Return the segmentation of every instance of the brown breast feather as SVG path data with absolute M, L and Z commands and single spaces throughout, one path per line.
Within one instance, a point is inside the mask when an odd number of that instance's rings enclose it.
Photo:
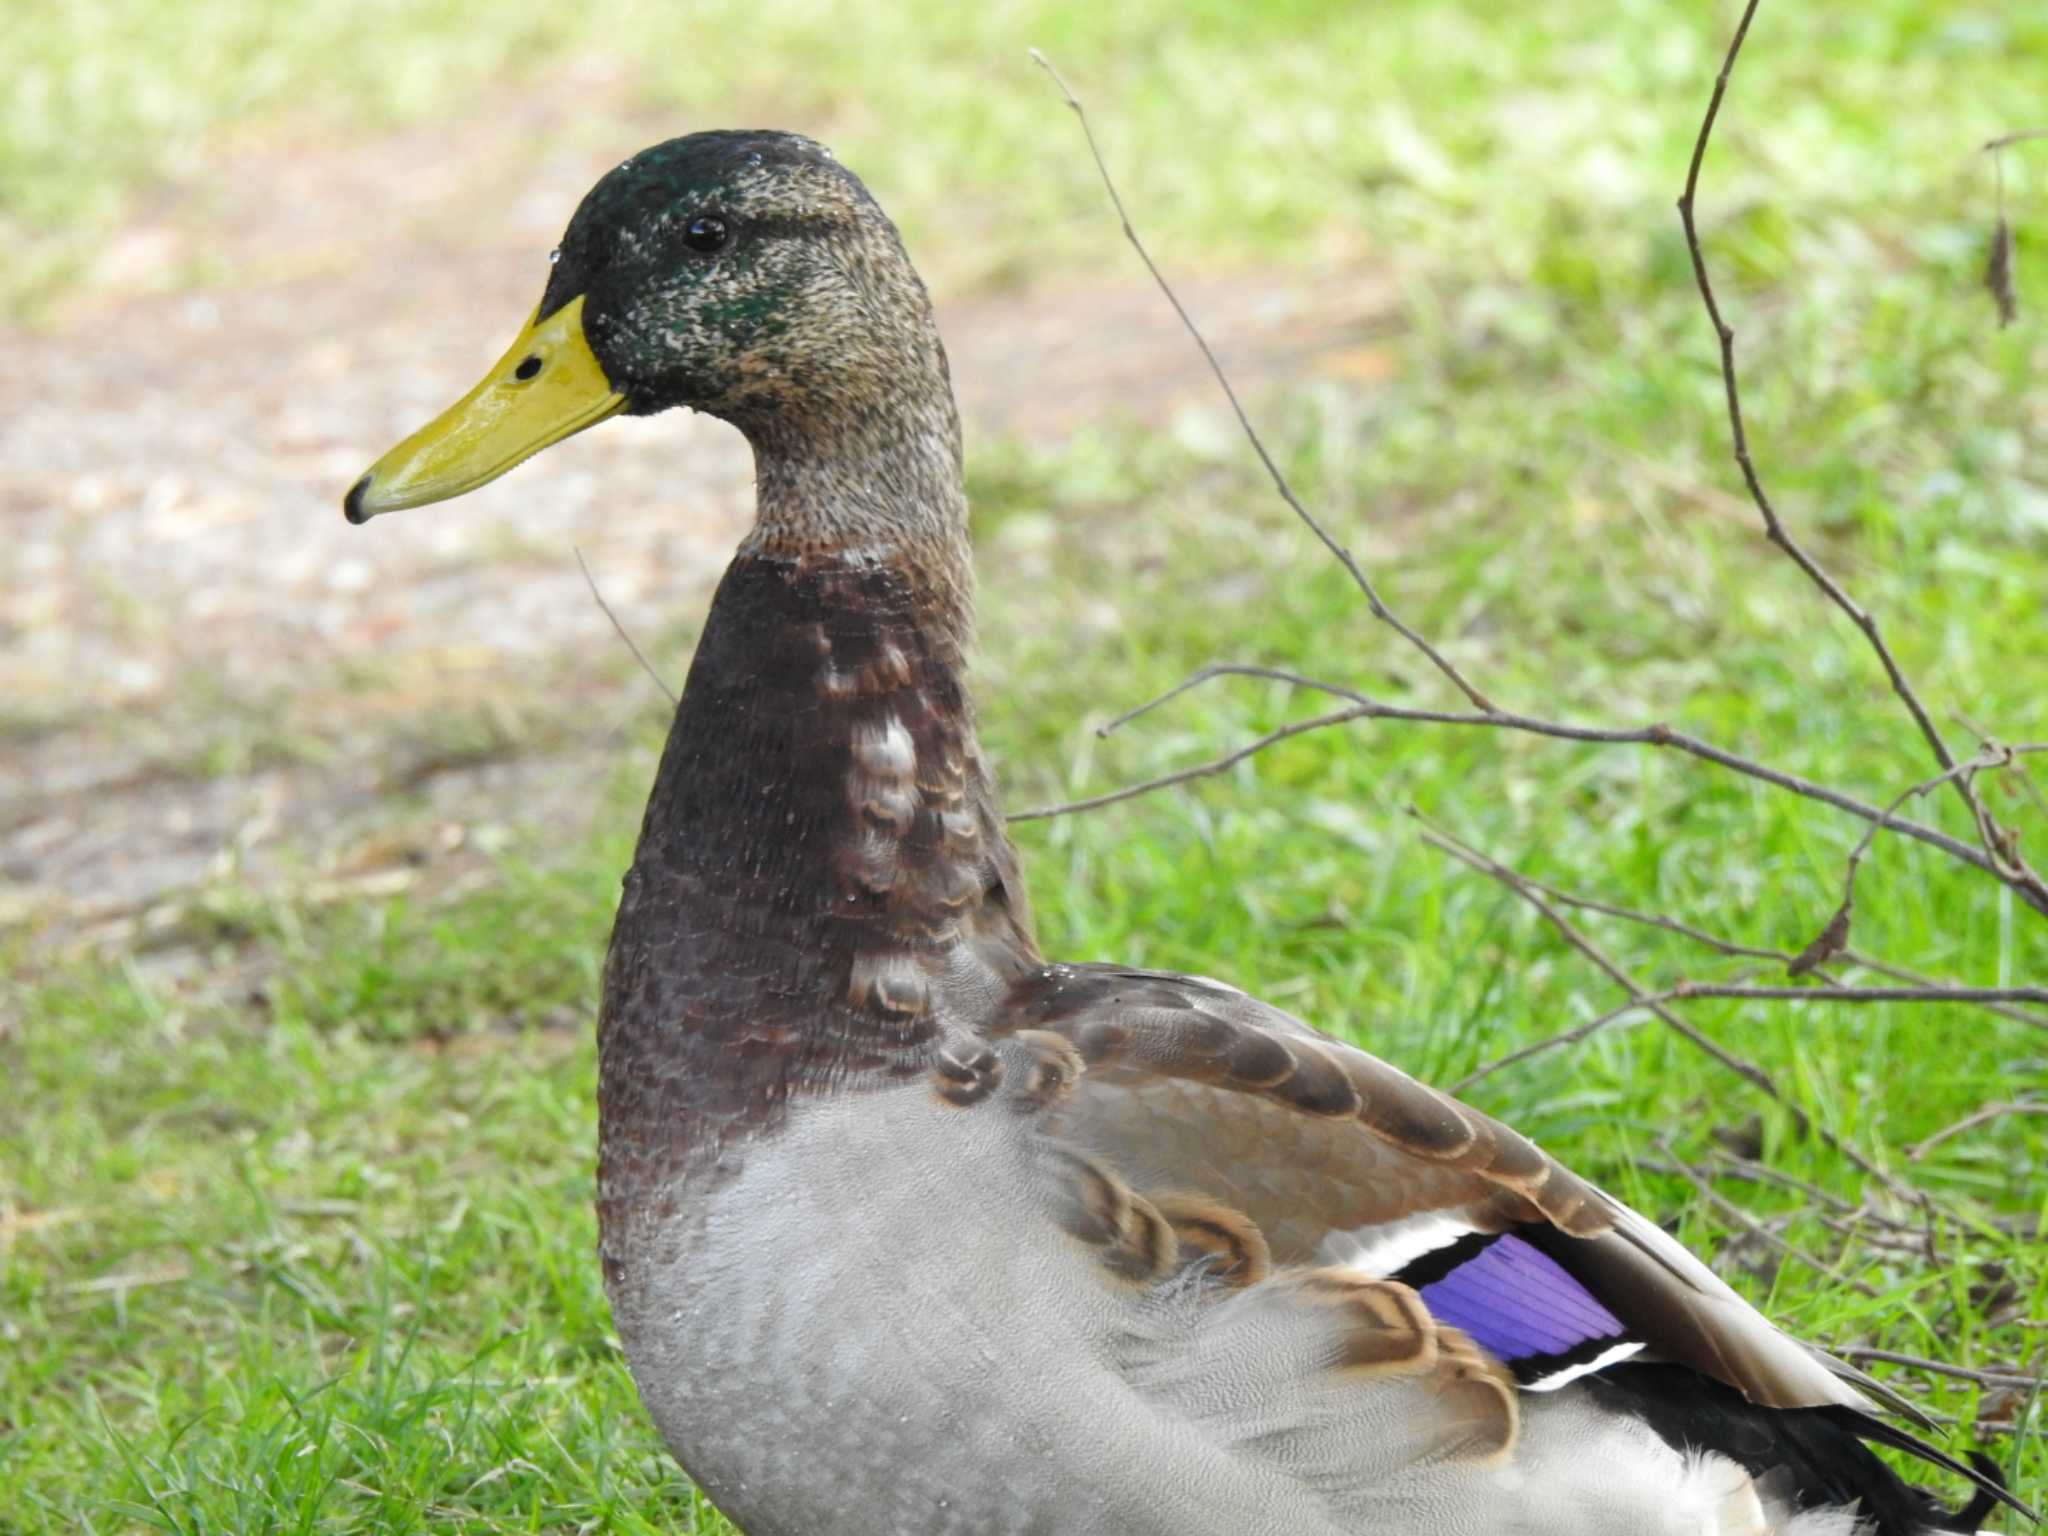
M 974 736 L 955 625 L 932 611 L 948 600 L 939 583 L 902 563 L 758 555 L 734 561 L 714 599 L 659 768 L 608 953 L 600 1023 L 601 1207 L 660 1197 L 677 1181 L 737 1157 L 746 1139 L 773 1131 L 802 1096 L 877 1087 L 939 1069 L 966 1099 L 994 1060 L 961 1004 L 977 1016 L 1038 963 L 1016 869 Z

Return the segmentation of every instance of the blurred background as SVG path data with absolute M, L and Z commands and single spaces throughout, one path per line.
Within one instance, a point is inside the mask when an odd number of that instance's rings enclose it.
M 667 709 L 590 596 L 574 551 L 669 684 L 680 683 L 703 600 L 749 515 L 751 465 L 736 435 L 694 418 L 610 422 L 462 502 L 348 529 L 338 499 L 371 458 L 465 388 L 532 309 L 558 232 L 589 183 L 640 146 L 707 126 L 791 127 L 828 141 L 894 215 L 938 300 L 964 405 L 983 584 L 982 727 L 1015 807 L 1089 794 L 1197 761 L 1318 706 L 1271 684 L 1220 683 L 1101 741 L 1093 727 L 1211 659 L 1286 665 L 1414 703 L 1453 704 L 1272 496 L 1194 351 L 1120 236 L 1075 123 L 1025 49 L 1043 48 L 1084 99 L 1137 224 L 1238 381 L 1295 482 L 1411 620 L 1510 707 L 1624 725 L 1662 718 L 1875 801 L 1930 771 L 1862 643 L 1763 542 L 1728 458 L 1717 371 L 1672 202 L 1738 7 L 1723 0 L 1026 3 L 272 3 L 268 0 L 12 0 L 0 129 L 0 1530 L 723 1530 L 658 1449 L 617 1359 L 590 1248 L 591 1026 L 599 955 Z M 1881 618 L 1940 720 L 2048 738 L 2047 144 L 2004 156 L 2020 314 L 2004 329 L 1981 281 L 1999 205 L 1984 140 L 2042 124 L 2048 14 L 2004 4 L 1766 0 L 1704 174 L 1701 225 L 1742 353 L 1755 452 L 1788 518 Z M 1201 785 L 1019 830 L 1047 949 L 1223 974 L 1442 1083 L 1618 999 L 1510 895 L 1417 843 L 1411 803 L 1526 872 L 1758 945 L 1798 950 L 1831 911 L 1858 825 L 1688 763 L 1500 736 L 1384 726 L 1301 738 Z M 1662 1217 L 1785 1323 L 1824 1342 L 1972 1362 L 1983 1380 L 1897 1376 L 2038 1489 L 2033 1397 L 2048 1276 L 2037 1233 L 2048 1116 L 2004 1114 L 1909 1158 L 1937 1130 L 2044 1088 L 2042 1020 L 1926 1009 L 1691 1004 L 1691 1021 L 1770 1068 L 1800 1112 L 1962 1213 L 1934 1257 L 1861 1240 L 1847 1213 L 1886 1195 L 1777 1106 L 1648 1022 L 1488 1078 L 1472 1097 Z M 1858 948 L 1971 983 L 2043 979 L 2048 931 L 1991 882 L 1886 841 L 1860 877 Z M 1741 971 L 1668 935 L 1621 924 L 1601 934 L 1648 981 Z M 2040 851 L 2048 803 L 2014 774 L 1985 791 Z M 1729 1171 L 1760 1158 L 1843 1205 Z M 1700 1168 L 1746 1220 L 1698 1194 Z M 1946 800 L 1922 814 L 1969 836 Z

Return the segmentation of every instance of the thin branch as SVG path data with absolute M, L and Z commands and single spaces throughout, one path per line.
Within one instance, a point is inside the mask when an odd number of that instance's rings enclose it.
M 1935 1263 L 1925 1229 L 1892 1222 L 1873 1231 L 1868 1224 L 1876 1217 L 1866 1206 L 1852 1220 L 1825 1213 L 1815 1213 L 1815 1219 L 1842 1238 L 1865 1247 L 1910 1254 L 1926 1263 Z
M 1724 1049 L 1655 999 L 1658 994 L 1640 984 L 1516 872 L 1425 819 L 1419 809 L 1411 806 L 1408 813 L 1424 826 L 1423 841 L 1506 886 L 1536 909 L 1571 946 L 1589 959 L 1639 1005 L 1650 1009 L 1666 1026 L 1779 1103 L 1784 1103 L 1804 1123 L 1805 1113 L 1789 1102 L 1767 1070 Z
M 1637 998 L 1590 1020 L 1526 1045 L 1472 1071 L 1446 1090 L 1455 1096 L 1503 1069 L 1540 1054 L 1573 1045 L 1631 1013 L 1664 1003 L 1708 996 L 1861 1002 L 1959 1003 L 1995 1007 L 2009 992 L 2020 991 L 2048 996 L 2048 989 L 1967 989 L 1941 984 L 1896 988 L 1855 988 L 1826 977 L 1826 985 L 1814 988 L 1759 988 L 1741 984 L 1711 985 L 1681 981 L 1664 990 Z M 1521 876 L 1530 887 L 1569 906 L 1573 902 L 1538 881 Z M 1998 1112 L 2048 1112 L 2048 1105 L 2001 1105 Z M 1932 1140 L 1937 1140 L 1991 1116 L 1983 1115 Z M 2010 1015 L 2030 1023 L 2040 1022 L 2029 1015 L 2012 1011 Z M 1782 959 L 1783 952 L 1765 952 Z
M 2001 330 L 2017 321 L 2019 311 L 2018 296 L 2013 274 L 2015 247 L 2014 235 L 2007 215 L 2004 151 L 2010 140 L 1992 140 L 1984 146 L 1994 169 L 1995 221 L 1981 282 L 1995 304 Z
M 1524 879 L 1562 905 L 1669 932 L 1730 958 L 1756 959 L 1784 963 L 1793 958 L 1789 952 L 1774 948 L 1731 941 L 1692 925 L 1662 914 L 1640 911 L 1602 900 L 1583 896 L 1524 874 Z
M 2042 1378 L 2018 1373 L 1969 1368 L 1885 1349 L 1852 1346 L 1829 1350 L 1837 1357 L 1856 1364 L 1879 1363 L 1892 1364 L 1990 1387 L 2036 1388 L 2042 1385 Z
M 1888 1226 L 1897 1224 L 1812 1183 L 1751 1159 L 1742 1157 L 1721 1147 L 1712 1148 L 1713 1155 L 1723 1163 L 1731 1176 L 1757 1183 L 1769 1183 L 1800 1193 L 1808 1199 L 1842 1213 L 1851 1213 L 1865 1217 L 1874 1217 Z
M 1130 718 L 1214 676 L 1243 675 L 1295 682 L 1353 702 L 1348 709 L 1330 711 L 1277 729 L 1219 757 L 1096 796 L 1009 813 L 1010 821 L 1025 821 L 1090 810 L 1219 773 L 1274 744 L 1310 731 L 1366 719 L 1512 730 L 1564 740 L 1606 744 L 1641 744 L 1678 751 L 1830 806 L 1922 842 L 1995 876 L 1999 868 L 1984 851 L 1922 823 L 1891 815 L 1859 798 L 1755 761 L 1659 722 L 1640 727 L 1602 728 L 1548 720 L 1499 710 L 1478 714 L 1412 708 L 1385 703 L 1342 686 L 1275 669 L 1219 663 L 1201 670 L 1167 693 L 1121 718 Z
M 2041 816 L 2048 817 L 2048 800 L 2033 780 L 2024 762 L 2014 762 L 2011 777 L 2018 785 Z M 1957 723 L 1977 738 L 1982 749 L 1988 749 L 1996 745 L 1994 736 L 1961 710 L 1953 710 L 1952 714 Z M 2021 756 L 2048 749 L 2048 747 L 2031 745 L 2014 748 L 2015 756 Z
M 1907 1161 L 1916 1162 L 1935 1147 L 1956 1136 L 1997 1119 L 2012 1115 L 2048 1115 L 2048 1102 L 2036 1101 L 1988 1103 L 1964 1118 L 1938 1131 L 1906 1150 Z
M 1679 1175 L 1728 1219 L 1787 1256 L 1797 1259 L 1811 1269 L 1840 1284 L 1847 1285 L 1865 1296 L 1874 1298 L 1880 1293 L 1868 1283 L 1842 1273 L 1837 1267 L 1813 1255 L 1767 1227 L 1713 1187 L 1705 1175 L 1677 1156 L 1667 1139 L 1660 1138 L 1659 1145 Z
M 1219 677 L 1236 676 L 1279 682 L 1353 701 L 1357 709 L 1315 718 L 1333 724 L 1361 718 L 1385 718 L 1432 723 L 1486 725 L 1582 740 L 1581 728 L 1497 712 L 1490 716 L 1455 715 L 1384 704 L 1351 688 L 1284 668 L 1242 663 L 1214 663 L 1198 670 L 1168 690 L 1137 705 L 1097 727 L 1097 737 L 1105 737 L 1186 692 Z M 1678 733 L 1664 732 L 1664 739 L 1645 738 L 1652 744 L 1692 752 L 1705 747 L 1712 762 L 1733 759 L 1732 769 L 1784 787 L 1868 818 L 1871 834 L 1881 828 L 1918 838 L 1984 871 L 1992 873 L 1987 855 L 1964 843 L 1945 844 L 1945 834 L 1896 816 L 1897 806 L 1917 790 L 1924 792 L 1938 780 L 1914 787 L 1884 809 L 1865 805 Z M 1800 958 L 1789 950 L 1735 942 L 1672 918 L 1592 898 L 1525 876 L 1521 877 L 1563 905 L 1666 931 L 1728 956 L 1769 960 L 1789 966 Z M 1025 820 L 1093 808 L 1223 770 L 1273 742 L 1263 738 L 1213 763 L 1136 784 L 1107 796 L 1015 813 L 1011 820 Z M 1958 984 L 1843 947 L 1837 957 L 1843 963 L 1931 990 L 1951 993 Z M 2036 1028 L 2048 1029 L 2048 1018 L 2000 1003 L 1982 1003 L 1986 1010 Z M 1986 750 L 2017 757 L 2048 752 L 2048 742 L 2005 746 L 1986 742 Z M 1838 979 L 1814 968 L 1823 985 L 1839 986 Z M 1301 732 L 1288 728 L 1274 740 Z
M 1852 924 L 1857 873 L 1874 840 L 1880 824 L 1872 822 L 1852 850 L 1846 863 L 1842 899 L 1819 935 L 1787 964 L 1787 973 L 1797 979 L 1846 950 Z M 2011 765 L 2017 752 L 2043 750 L 2038 746 L 2011 748 L 1988 744 L 1973 757 L 1902 791 L 1884 808 L 1887 818 L 1898 811 L 1908 799 L 1923 796 L 1942 784 L 1959 777 L 1971 777 L 1983 770 Z
M 1805 986 L 1679 981 L 1670 989 L 1682 999 L 1702 998 L 1861 1003 L 1910 1003 L 1980 1005 L 1990 1003 L 2048 1003 L 2048 986 L 1977 987 L 1955 986 Z
M 1372 706 L 1376 701 L 1352 688 L 1288 669 L 1255 664 L 1218 662 L 1205 665 L 1167 690 L 1128 709 L 1096 728 L 1097 738 L 1105 738 L 1138 719 L 1203 684 L 1220 677 L 1235 676 L 1279 682 L 1349 700 L 1359 705 Z
M 1697 927 L 1657 913 L 1645 912 L 1583 896 L 1525 875 L 1521 878 L 1560 904 L 1673 933 L 1728 957 L 1760 959 L 1789 964 L 1798 958 L 1791 951 L 1731 941 Z M 1970 1001 L 1990 1012 L 2037 1028 L 2048 1029 L 2048 1019 L 2001 1001 L 1956 996 L 1963 985 L 1881 961 L 1845 947 L 1836 957 L 1842 964 L 1907 982 L 1915 1000 Z M 1831 997 L 1837 991 L 1851 990 L 1848 984 L 1825 970 L 1811 970 L 1823 991 L 1801 993 Z M 1680 985 L 1665 996 L 1676 999 L 1699 995 L 1697 988 Z
M 1708 270 L 1695 219 L 1697 190 L 1704 158 L 1734 69 L 1761 0 L 1748 0 L 1709 98 L 1691 156 L 1685 186 L 1677 204 L 1702 304 L 1717 336 L 1733 454 L 1751 498 L 1761 516 L 1767 538 L 1789 557 L 1819 591 L 1860 629 L 1883 668 L 1892 687 L 1923 735 L 1940 769 L 1951 770 L 1958 766 L 1947 744 L 1884 639 L 1878 623 L 1800 544 L 1784 526 L 1763 484 L 1750 451 L 1742 409 L 1735 353 L 1735 332 L 1723 317 Z M 1970 814 L 1992 863 L 1992 872 L 2023 895 L 2038 912 L 2048 916 L 2048 885 L 2019 858 L 2010 838 L 1991 817 L 1966 776 L 1950 779 Z
M 1922 1417 L 1933 1426 L 1949 1429 L 1967 1428 L 1979 1434 L 2031 1438 L 2040 1438 L 2042 1431 L 2021 1420 L 1983 1416 L 1972 1419 L 1922 1410 Z
M 1797 958 L 1792 951 L 1736 942 L 1662 914 L 1642 911 L 1575 893 L 1524 874 L 1524 879 L 1562 905 L 1669 932 L 1728 957 L 1766 960 L 1788 965 Z M 1933 992 L 1950 993 L 1961 984 L 1872 957 L 1846 947 L 1836 957 L 1842 965 L 1893 978 Z M 2005 1003 L 1979 1002 L 1985 1010 L 2035 1028 L 2048 1029 L 2048 1018 Z M 1839 988 L 1847 985 L 1830 972 L 1817 969 L 1811 972 L 1824 987 Z
M 1865 970 L 1928 989 L 1947 991 L 1959 985 L 1909 968 L 1882 961 L 1854 949 L 1848 949 L 1839 958 L 1844 965 Z M 2048 1029 L 2048 1017 L 2010 1004 L 1980 1000 L 1979 1005 L 1986 1011 L 2037 1029 Z M 1821 972 L 1824 980 L 1834 981 Z
M 579 548 L 572 545 L 572 551 L 595 601 L 642 669 L 673 707 L 678 703 L 677 695 L 654 669 L 604 598 Z
M 1669 988 L 1630 1001 L 1582 1023 L 1532 1042 L 1473 1070 L 1445 1090 L 1456 1096 L 1505 1068 L 1550 1051 L 1574 1045 L 1632 1013 L 1664 1003 L 1709 995 L 1745 997 L 1759 995 L 1755 989 L 1733 984 L 1710 993 L 1704 987 L 1682 981 Z M 1922 987 L 1887 989 L 1855 989 L 1825 977 L 1830 986 L 1806 989 L 1775 989 L 1769 995 L 1835 1001 L 1952 1002 L 1995 1007 L 1982 996 L 1957 995 L 1960 989 L 1939 984 Z M 1539 882 L 1523 877 L 1531 887 L 1557 899 L 1559 893 Z M 2040 1022 L 2015 1010 L 2003 1010 L 2028 1023 Z M 2003 1106 L 2005 1110 L 2022 1109 L 2031 1111 L 2032 1106 Z M 1782 959 L 1783 952 L 1771 952 Z
M 1491 713 L 1495 706 L 1435 645 L 1399 618 L 1381 598 L 1370 578 L 1345 546 L 1339 543 L 1298 497 L 1263 442 L 1213 350 L 1137 234 L 1095 138 L 1084 107 L 1049 60 L 1034 47 L 1028 55 L 1048 74 L 1077 118 L 1102 182 L 1120 220 L 1122 231 L 1201 352 L 1250 443 L 1283 500 L 1349 574 L 1365 598 L 1374 617 L 1389 626 L 1431 662 L 1479 711 Z
M 1323 728 L 1366 717 L 1366 710 L 1355 707 L 1325 713 L 1272 730 L 1229 752 L 1197 764 L 1092 797 L 1007 813 L 1006 820 L 1013 823 L 1042 819 L 1092 810 L 1137 797 L 1177 784 L 1219 775 L 1276 743 Z
M 1981 148 L 1986 152 L 1996 152 L 2017 144 L 2048 138 L 2048 127 L 2017 131 L 1987 141 Z
M 1791 1101 L 1768 1072 L 1758 1064 L 1731 1052 L 1679 1016 L 1667 1003 L 1655 1001 L 1656 993 L 1645 987 L 1564 916 L 1519 874 L 1426 819 L 1413 805 L 1407 813 L 1424 826 L 1423 841 L 1496 880 L 1534 907 L 1571 946 L 1589 959 L 1634 1000 L 1638 1001 L 1677 1035 L 1749 1083 L 1785 1109 L 1800 1133 L 1812 1135 L 1904 1201 L 1925 1206 L 1930 1197 L 1905 1185 L 1870 1162 L 1840 1138 L 1816 1123 L 1801 1107 Z M 1836 993 L 1790 988 L 1803 997 L 1835 997 Z M 1689 996 L 1706 995 L 1688 983 L 1679 984 Z
M 1463 1095 L 1468 1089 L 1499 1071 L 1533 1057 L 1576 1044 L 1628 1015 L 1673 1000 L 1678 994 L 1666 990 L 1636 998 L 1580 1024 L 1530 1043 L 1480 1066 L 1449 1086 L 1446 1091 L 1455 1097 Z
M 1517 873 L 1427 819 L 1417 807 L 1411 805 L 1407 813 L 1423 826 L 1423 842 L 1501 883 L 1537 910 L 1569 944 L 1594 963 L 1638 1005 L 1649 1009 L 1668 1027 L 1775 1100 L 1785 1102 L 1784 1095 L 1768 1072 L 1758 1065 L 1725 1050 L 1673 1013 L 1653 990 L 1644 987 L 1567 918 L 1542 893 Z M 1788 1104 L 1793 1113 L 1804 1119 L 1802 1110 Z

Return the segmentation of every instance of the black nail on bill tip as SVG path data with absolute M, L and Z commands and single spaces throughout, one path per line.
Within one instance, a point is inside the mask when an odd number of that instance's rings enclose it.
M 344 500 L 344 515 L 350 523 L 359 525 L 369 521 L 370 513 L 365 510 L 362 503 L 371 482 L 371 476 L 367 473 L 351 487 Z

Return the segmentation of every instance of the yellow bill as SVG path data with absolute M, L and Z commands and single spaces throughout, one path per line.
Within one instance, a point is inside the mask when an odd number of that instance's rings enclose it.
M 590 348 L 582 327 L 584 299 L 580 296 L 542 320 L 536 315 L 479 383 L 457 403 L 383 455 L 349 491 L 343 504 L 349 521 L 360 524 L 375 515 L 451 498 L 495 479 L 535 453 L 621 411 L 625 405 Z

